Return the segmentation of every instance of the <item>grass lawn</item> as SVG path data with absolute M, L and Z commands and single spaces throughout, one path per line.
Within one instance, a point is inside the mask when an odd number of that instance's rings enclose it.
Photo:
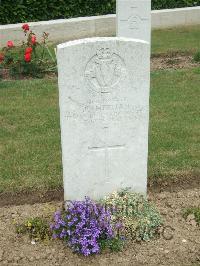
M 10 81 L 0 82 L 0 136 L 1 140 L 0 145 L 0 152 L 1 156 L 0 165 L 0 191 L 12 190 L 16 190 L 24 188 L 50 188 L 59 186 L 62 182 L 61 173 L 59 120 L 58 105 L 57 80 L 41 80 Z
M 199 24 L 194 26 L 186 27 L 174 28 L 155 30 L 152 33 L 152 53 L 154 54 L 163 53 L 167 53 L 176 51 L 183 52 L 187 52 L 191 53 L 195 52 L 200 49 L 200 28 Z
M 189 70 L 173 70 L 152 72 L 152 77 L 150 105 L 150 129 L 149 152 L 149 178 L 155 178 L 159 177 L 168 178 L 175 178 L 191 176 L 197 176 L 200 178 L 199 160 L 200 156 L 200 142 L 199 138 L 200 126 L 200 107 L 199 103 L 200 89 L 200 68 L 196 68 Z
M 0 136 L 1 140 L 0 145 L 0 192 L 7 191 L 13 191 L 56 188 L 62 185 L 62 177 L 59 121 L 58 98 L 57 79 L 41 80 L 3 81 L 0 84 Z M 175 177 L 183 177 L 189 175 L 200 175 L 198 168 L 198 162 L 200 147 L 199 138 L 200 126 L 199 103 L 200 71 L 199 67 L 194 69 L 174 71 L 174 70 L 152 72 L 150 127 L 149 156 L 149 177 L 152 179 L 160 177 L 169 179 Z

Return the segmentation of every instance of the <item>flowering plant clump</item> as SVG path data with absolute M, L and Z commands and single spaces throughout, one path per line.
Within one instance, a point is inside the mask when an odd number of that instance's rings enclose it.
M 120 192 L 115 192 L 105 198 L 102 202 L 108 208 L 114 210 L 111 216 L 111 220 L 115 222 L 117 221 L 122 223 L 123 227 L 118 231 L 118 236 L 122 235 L 126 237 L 126 239 L 134 240 L 139 241 L 148 241 L 153 238 L 157 235 L 162 224 L 162 220 L 160 214 L 156 209 L 148 200 L 144 198 L 144 196 L 125 189 Z
M 35 33 L 31 30 L 29 24 L 24 24 L 22 27 L 23 33 L 24 31 L 25 40 L 23 40 L 21 46 L 16 47 L 12 40 L 7 41 L 6 48 L 5 46 L 1 52 L 0 50 L 0 65 L 1 69 L 8 70 L 11 76 L 20 77 L 28 76 L 33 77 L 42 77 L 46 73 L 52 72 L 56 72 L 56 62 L 55 55 L 53 55 L 47 45 L 48 37 L 48 33 L 43 33 L 40 43 Z
M 63 239 L 74 251 L 82 254 L 86 256 L 92 254 L 99 253 L 103 247 L 109 247 L 112 249 L 113 246 L 117 246 L 118 240 L 114 233 L 114 228 L 111 222 L 111 215 L 110 211 L 106 210 L 104 206 L 98 203 L 93 202 L 92 200 L 86 197 L 84 201 L 75 201 L 69 202 L 66 208 L 66 211 L 61 212 L 59 211 L 55 213 L 54 218 L 54 223 L 50 227 L 52 231 L 52 235 L 54 239 Z M 105 244 L 108 243 L 108 245 Z
M 27 219 L 24 223 L 20 224 L 16 224 L 16 230 L 17 234 L 28 234 L 30 239 L 35 242 L 35 241 L 44 240 L 50 240 L 50 230 L 48 224 L 48 223 L 44 218 L 38 217 L 34 217 L 36 218 L 31 218 Z
M 161 217 L 156 209 L 144 196 L 125 189 L 119 192 L 115 192 L 104 199 L 97 202 L 94 202 L 90 199 L 86 197 L 84 201 L 69 201 L 64 211 L 57 211 L 54 216 L 54 221 L 50 226 L 53 239 L 62 239 L 76 252 L 80 253 L 86 256 L 93 254 L 100 253 L 103 249 L 108 248 L 112 251 L 121 251 L 126 241 L 148 241 L 158 235 L 162 225 Z

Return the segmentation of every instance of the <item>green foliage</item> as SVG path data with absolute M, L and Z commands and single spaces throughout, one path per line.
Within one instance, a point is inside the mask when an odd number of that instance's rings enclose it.
M 142 195 L 134 193 L 128 190 L 124 190 L 117 193 L 112 194 L 104 200 L 104 204 L 112 211 L 112 219 L 114 224 L 118 220 L 122 225 L 120 229 L 118 229 L 118 236 L 120 240 L 122 236 L 123 237 L 130 239 L 139 241 L 143 240 L 144 241 L 148 241 L 156 236 L 162 223 L 162 220 L 160 215 L 154 206 L 146 199 Z
M 53 0 L 49 1 L 45 0 L 15 0 L 17 1 L 9 0 L 1 0 L 0 17 L 0 24 L 7 24 L 11 23 L 24 22 L 46 20 L 66 18 L 75 17 L 88 16 L 108 14 L 114 13 L 116 12 L 115 8 L 116 4 L 116 0 L 104 0 L 98 1 L 98 5 L 96 0 Z M 152 0 L 152 9 L 176 8 L 183 7 L 200 5 L 200 0 Z
M 49 1 L 45 0 L 23 0 L 25 1 L 18 0 L 14 1 L 10 0 L 1 0 L 0 19 L 0 23 L 4 24 L 22 22 L 36 21 L 45 20 L 58 19 L 74 17 L 88 16 L 104 14 L 113 13 L 115 12 L 115 0 L 102 0 L 97 2 L 96 0 L 53 0 Z
M 45 70 L 44 66 L 36 63 L 34 62 L 30 62 L 28 63 L 23 61 L 19 62 L 19 61 L 14 64 L 12 64 L 9 70 L 9 72 L 12 77 L 19 78 L 22 76 L 27 76 L 35 78 L 41 78 L 44 76 Z
M 118 252 L 122 251 L 125 243 L 123 239 L 117 237 L 112 239 L 102 240 L 100 242 L 100 249 L 103 250 L 108 249 L 113 252 Z
M 0 82 L 3 77 L 3 67 L 0 63 Z
M 195 219 L 195 220 L 200 227 L 200 207 L 190 207 L 192 208 L 187 208 L 185 211 L 184 209 L 183 216 L 186 220 L 188 216 L 192 214 L 194 215 Z
M 194 61 L 200 63 L 200 51 L 199 51 L 195 53 L 193 59 Z
M 198 0 L 152 0 L 152 9 L 164 9 L 187 7 L 196 6 L 200 5 L 200 1 Z
M 30 239 L 38 241 L 39 240 L 47 240 L 51 238 L 51 234 L 49 229 L 49 225 L 45 219 L 38 217 L 35 218 L 31 218 L 24 222 L 24 223 L 17 225 L 16 226 L 16 232 L 19 234 L 28 234 L 30 238 Z

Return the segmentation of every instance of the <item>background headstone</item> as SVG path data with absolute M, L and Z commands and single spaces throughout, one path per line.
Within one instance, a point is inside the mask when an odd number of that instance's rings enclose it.
M 150 43 L 151 39 L 151 0 L 117 0 L 117 36 L 120 37 L 124 37 L 144 40 Z
M 149 70 L 150 66 L 149 57 L 149 44 L 143 41 L 123 38 L 93 38 L 74 41 L 58 45 L 57 53 L 59 81 L 59 95 L 61 130 L 63 168 L 64 180 L 64 194 L 65 200 L 80 199 L 89 196 L 94 199 L 99 199 L 112 192 L 124 188 L 131 188 L 137 192 L 146 193 L 147 183 L 147 162 L 149 106 Z

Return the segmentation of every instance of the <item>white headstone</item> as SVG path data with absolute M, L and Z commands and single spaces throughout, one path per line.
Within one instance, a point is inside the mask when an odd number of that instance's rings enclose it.
M 117 36 L 120 37 L 124 37 L 144 40 L 150 43 L 151 39 L 151 0 L 117 0 Z
M 112 192 L 124 188 L 131 188 L 137 192 L 146 193 L 147 179 L 148 122 L 149 116 L 149 60 L 148 56 L 149 44 L 143 41 L 123 38 L 91 38 L 66 43 L 58 45 L 57 53 L 59 81 L 59 95 L 62 149 L 64 184 L 64 200 L 82 199 L 87 195 L 94 199 L 99 199 Z

